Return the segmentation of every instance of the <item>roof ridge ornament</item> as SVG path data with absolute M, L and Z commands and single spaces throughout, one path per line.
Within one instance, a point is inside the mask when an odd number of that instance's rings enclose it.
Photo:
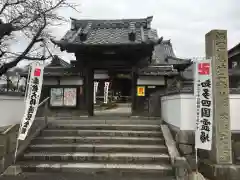
M 69 41 L 70 42 L 74 42 L 78 35 L 81 33 L 82 29 L 81 26 L 77 31 L 71 38 Z
M 153 19 L 153 16 L 148 16 L 146 19 L 147 24 L 147 28 L 151 29 L 149 28 L 151 28 L 151 23 Z
M 87 36 L 92 26 L 92 22 L 88 22 L 87 26 L 83 29 L 82 30 L 79 35 L 80 36 L 80 40 L 82 41 L 86 41 L 87 40 Z
M 129 36 L 129 40 L 131 41 L 135 41 L 136 39 L 136 29 L 135 22 L 130 22 L 129 25 L 129 34 L 128 32 Z

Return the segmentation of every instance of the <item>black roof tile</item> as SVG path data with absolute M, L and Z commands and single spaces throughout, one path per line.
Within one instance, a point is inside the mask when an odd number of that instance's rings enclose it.
M 170 40 L 164 40 L 159 44 L 155 45 L 152 57 L 152 61 L 148 67 L 145 67 L 139 70 L 139 73 L 145 75 L 174 75 L 178 74 L 177 69 L 174 68 L 183 68 L 187 67 L 191 64 L 191 60 L 189 59 L 185 59 L 177 58 L 173 50 L 173 48 Z M 183 67 L 177 67 L 179 66 L 185 66 Z M 155 35 L 157 38 L 157 33 Z
M 131 44 L 140 44 L 146 42 L 155 42 L 158 40 L 156 34 L 156 30 L 151 29 L 151 25 L 152 17 L 148 17 L 144 19 L 130 19 L 108 20 L 91 20 L 93 19 L 85 20 L 78 20 L 72 19 L 72 27 L 65 35 L 60 41 L 53 41 L 54 43 L 59 45 L 62 44 L 68 44 L 91 45 L 104 45 L 108 44 L 112 45 Z
M 232 48 L 228 50 L 228 57 L 231 58 L 240 54 L 240 43 L 239 43 L 233 47 Z
M 71 64 L 67 62 L 55 55 L 54 55 L 52 59 L 49 63 L 45 64 L 44 74 L 48 72 L 53 72 L 57 71 L 60 72 L 65 69 L 69 69 L 73 66 Z M 28 74 L 28 72 L 30 64 L 29 64 L 23 68 L 23 72 L 19 74 L 25 75 L 26 74 Z
M 85 27 L 90 23 L 92 24 L 92 28 L 94 29 L 99 28 L 128 28 L 130 24 L 131 23 L 135 23 L 137 28 L 140 28 L 141 26 L 145 28 L 150 28 L 153 17 L 154 16 L 148 16 L 150 17 L 139 19 L 84 19 L 80 20 L 72 18 L 71 17 L 72 23 L 72 29 L 78 29 L 81 27 Z
M 171 42 L 169 40 L 165 40 L 160 43 L 161 44 L 155 45 L 152 57 L 152 63 L 155 64 L 169 64 L 166 60 L 166 58 L 171 57 L 176 57 L 173 50 Z
M 51 62 L 44 68 L 58 67 L 67 68 L 71 68 L 71 64 L 65 61 L 59 57 L 55 55 L 52 57 L 52 58 Z

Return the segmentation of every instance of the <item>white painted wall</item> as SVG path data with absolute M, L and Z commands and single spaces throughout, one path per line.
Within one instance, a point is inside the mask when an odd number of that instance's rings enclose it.
M 60 85 L 83 85 L 83 78 L 81 77 L 64 77 L 60 79 Z M 58 80 L 55 78 L 48 77 L 44 79 L 43 84 L 46 85 L 58 85 Z M 107 73 L 94 73 L 94 79 L 98 79 L 96 80 L 103 79 L 109 79 L 109 77 Z
M 44 78 L 43 85 L 58 85 L 58 80 L 55 78 L 47 77 L 49 78 Z
M 164 77 L 156 76 L 140 76 L 137 80 L 137 85 L 164 85 L 165 83 Z
M 62 77 L 64 78 L 60 79 L 60 85 L 83 85 L 83 79 L 80 77 Z
M 94 73 L 94 79 L 100 80 L 101 79 L 109 79 L 109 75 L 106 73 Z
M 180 128 L 180 130 L 195 130 L 196 114 L 196 101 L 194 95 L 190 94 L 178 94 L 180 95 L 163 96 L 161 100 L 162 109 L 161 110 L 163 119 L 168 123 Z M 240 130 L 240 112 L 239 114 L 240 108 L 240 95 L 238 94 L 230 94 L 230 110 L 231 126 L 231 130 Z
M 0 116 L 1 114 L 0 121 L 0 127 L 11 125 L 15 124 L 20 122 L 23 116 L 24 112 L 24 107 L 25 109 L 24 102 L 24 97 L 13 96 L 1 95 L 0 96 Z
M 163 119 L 167 122 L 177 127 L 179 127 L 181 126 L 180 122 L 180 118 L 181 117 L 177 116 L 181 114 L 181 105 L 180 96 L 176 95 L 172 96 L 166 96 L 162 97 L 161 102 L 162 103 L 161 106 L 162 109 L 161 110 Z

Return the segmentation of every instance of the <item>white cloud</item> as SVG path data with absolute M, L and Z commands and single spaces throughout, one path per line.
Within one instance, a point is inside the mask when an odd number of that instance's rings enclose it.
M 60 10 L 61 15 L 63 15 L 67 18 L 73 17 L 77 19 L 84 19 L 88 18 L 101 19 L 128 18 L 144 18 L 153 15 L 154 17 L 152 25 L 154 28 L 158 29 L 159 36 L 164 36 L 164 39 L 171 39 L 174 48 L 178 57 L 189 57 L 204 56 L 205 34 L 212 29 L 228 29 L 228 43 L 229 49 L 240 41 L 240 22 L 239 0 L 203 0 L 199 1 L 189 0 L 117 0 L 71 0 L 71 2 L 80 3 L 80 14 L 70 9 Z M 70 24 L 66 24 L 60 27 L 55 28 L 53 33 L 58 40 L 64 35 L 69 28 Z M 73 55 L 65 53 L 61 53 L 57 50 L 65 60 L 70 60 L 75 58 Z

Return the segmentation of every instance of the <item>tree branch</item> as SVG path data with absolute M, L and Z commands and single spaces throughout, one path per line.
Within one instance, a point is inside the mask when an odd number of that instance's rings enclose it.
M 16 52 L 14 53 L 8 52 L 12 43 L 7 40 L 19 39 L 18 38 L 15 33 L 12 33 L 11 36 L 6 36 L 10 34 L 5 34 L 6 38 L 0 37 L 0 40 L 3 39 L 4 43 L 1 44 L 1 40 L 0 43 L 1 47 L 0 52 L 0 61 L 5 62 L 0 67 L 0 76 L 5 73 L 10 69 L 16 66 L 20 61 L 24 59 L 29 60 L 44 60 L 48 59 L 53 56 L 43 41 L 51 38 L 51 33 L 47 27 L 57 25 L 53 24 L 67 20 L 63 17 L 59 16 L 56 10 L 60 8 L 65 8 L 69 7 L 79 12 L 76 8 L 76 5 L 68 3 L 67 0 L 55 0 L 54 2 L 51 0 L 38 0 L 40 1 L 32 0 L 1 0 L 5 2 L 0 2 L 0 17 L 11 25 L 11 31 L 20 31 L 25 34 L 30 41 L 26 48 L 23 52 Z M 49 53 L 45 58 L 45 49 L 42 53 L 38 53 L 37 44 L 35 44 L 39 42 L 43 42 L 44 43 Z M 33 51 L 37 53 L 36 55 L 33 55 Z
M 22 59 L 24 59 L 35 43 L 38 42 L 38 38 L 39 38 L 42 32 L 46 26 L 47 24 L 46 16 L 43 13 L 44 22 L 43 26 L 40 28 L 29 44 L 22 54 L 20 55 L 12 61 L 4 64 L 0 67 L 0 76 L 6 73 L 8 69 L 15 67 Z
M 40 13 L 35 15 L 33 19 L 23 26 L 21 27 L 14 27 L 14 31 L 18 31 L 27 27 L 34 22 L 39 18 L 42 16 L 40 15 L 42 14 L 46 14 L 45 15 L 49 12 L 60 6 L 65 0 L 60 0 L 60 1 L 50 8 L 42 12 L 41 13 L 41 14 Z
M 46 60 L 50 58 L 52 56 L 43 57 L 45 56 L 39 57 L 25 56 L 23 56 L 22 59 L 31 60 Z M 19 56 L 22 54 L 15 53 L 4 51 L 2 51 L 0 55 L 0 57 L 1 57 L 6 54 L 10 54 L 15 55 L 13 57 Z
M 8 0 L 3 6 L 0 11 L 0 16 L 8 6 L 11 6 L 23 3 L 26 1 L 24 0 L 18 0 L 18 1 L 10 3 L 9 2 Z

